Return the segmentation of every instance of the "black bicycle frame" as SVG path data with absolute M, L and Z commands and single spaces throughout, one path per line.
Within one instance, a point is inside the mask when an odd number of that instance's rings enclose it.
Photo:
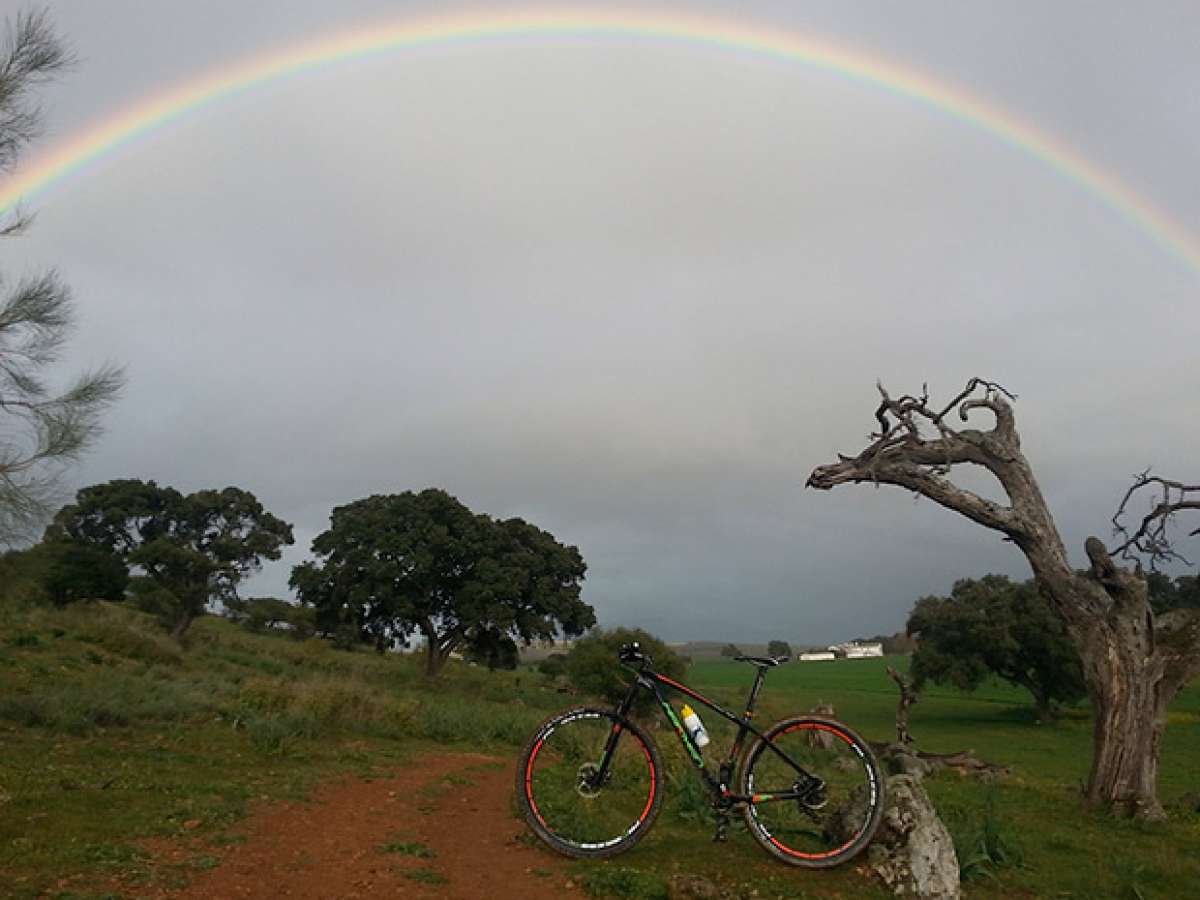
M 750 723 L 765 676 L 765 668 L 758 666 L 754 683 L 748 696 L 744 716 L 739 716 L 726 710 L 718 704 L 685 685 L 645 667 L 640 670 L 617 711 L 620 718 L 627 718 L 638 691 L 643 689 L 652 691 L 692 762 L 719 803 L 726 806 L 738 803 L 755 803 L 803 799 L 810 795 L 814 787 L 822 785 L 822 781 L 809 773 L 770 741 L 765 745 L 796 771 L 801 788 L 796 790 L 748 795 L 733 794 L 729 789 L 734 767 L 748 733 L 762 739 L 764 735 Z M 663 687 L 679 691 L 737 726 L 738 731 L 727 759 L 719 764 L 718 778 L 713 777 L 698 747 L 663 694 Z M 602 783 L 606 776 L 621 730 L 616 724 L 608 738 L 596 778 Z

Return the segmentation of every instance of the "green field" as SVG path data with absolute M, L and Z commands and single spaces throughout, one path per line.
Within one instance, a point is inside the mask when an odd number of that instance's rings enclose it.
M 0 897 L 105 897 L 104 893 L 57 892 L 54 885 L 67 875 L 133 873 L 149 884 L 184 884 L 189 868 L 149 858 L 137 842 L 148 836 L 190 835 L 217 847 L 236 839 L 232 827 L 255 801 L 302 796 L 317 782 L 345 772 L 374 776 L 395 769 L 404 759 L 444 747 L 481 749 L 509 759 L 546 713 L 575 701 L 533 669 L 493 673 L 454 662 L 436 685 L 424 681 L 416 658 L 336 650 L 323 642 L 249 633 L 221 619 L 202 619 L 184 649 L 169 641 L 146 616 L 103 604 L 61 610 L 0 606 Z M 993 785 L 944 774 L 927 781 L 968 868 L 967 896 L 1188 897 L 1200 881 L 1200 816 L 1178 807 L 1183 793 L 1200 789 L 1200 686 L 1191 687 L 1175 705 L 1164 751 L 1161 794 L 1175 815 L 1169 823 L 1154 826 L 1117 821 L 1082 808 L 1078 794 L 1091 750 L 1086 710 L 1072 710 L 1055 726 L 1036 725 L 1022 693 L 993 684 L 970 697 L 932 689 L 912 711 L 911 728 L 922 749 L 943 753 L 971 747 L 983 758 L 1013 767 L 1013 775 Z M 714 848 L 704 799 L 670 731 L 656 731 L 668 765 L 668 802 L 651 836 L 628 855 L 600 864 L 572 864 L 579 884 L 593 896 L 663 897 L 665 872 L 680 870 L 704 873 L 746 894 L 756 887 L 761 897 L 884 897 L 851 866 L 825 874 L 794 871 L 771 860 L 738 829 L 726 846 Z M 890 737 L 896 693 L 879 659 L 788 665 L 769 674 L 759 721 L 831 702 L 842 719 L 873 741 Z M 731 661 L 694 664 L 688 681 L 734 708 L 739 707 L 754 670 Z M 704 716 L 718 750 L 732 733 L 710 714 Z
M 949 774 L 926 780 L 930 792 L 951 829 L 970 830 L 970 821 L 979 822 L 990 804 L 995 822 L 1023 859 L 1023 865 L 997 868 L 968 882 L 971 895 L 999 897 L 1025 893 L 1036 896 L 1181 898 L 1200 895 L 1200 816 L 1181 807 L 1183 794 L 1200 792 L 1200 684 L 1185 690 L 1172 708 L 1161 761 L 1160 796 L 1174 816 L 1165 826 L 1116 821 L 1082 807 L 1078 792 L 1087 776 L 1091 750 L 1091 723 L 1085 706 L 1067 710 L 1057 724 L 1037 725 L 1027 693 L 996 681 L 969 695 L 931 687 L 911 710 L 910 728 L 921 750 L 946 753 L 971 748 L 983 759 L 1013 767 L 1012 775 L 990 786 Z M 821 701 L 834 703 L 838 717 L 872 741 L 893 739 L 897 690 L 883 669 L 889 663 L 904 670 L 904 658 L 790 664 L 770 672 L 763 698 L 764 718 L 810 709 Z M 738 704 L 751 675 L 747 666 L 729 662 L 705 662 L 692 666 L 691 681 L 720 700 Z

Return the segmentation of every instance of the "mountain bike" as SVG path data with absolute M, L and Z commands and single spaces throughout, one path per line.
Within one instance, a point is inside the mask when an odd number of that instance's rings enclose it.
M 823 869 L 844 863 L 862 851 L 874 835 L 883 810 L 883 779 L 869 744 L 844 725 L 828 718 L 801 716 L 784 719 L 761 732 L 750 721 L 768 669 L 788 661 L 784 658 L 737 656 L 757 669 L 742 717 L 729 712 L 691 688 L 655 671 L 650 657 L 635 643 L 622 646 L 619 660 L 635 674 L 627 694 L 615 710 L 586 706 L 564 710 L 544 721 L 521 754 L 516 774 L 517 802 L 534 833 L 555 851 L 577 858 L 606 858 L 630 849 L 647 834 L 663 804 L 664 767 L 655 741 L 629 716 L 638 691 L 650 690 L 710 793 L 717 820 L 714 840 L 725 840 L 731 813 L 740 811 L 753 838 L 773 856 L 791 865 Z M 703 727 L 685 711 L 683 721 L 663 692 L 677 691 L 738 726 L 730 752 L 713 770 L 703 757 Z

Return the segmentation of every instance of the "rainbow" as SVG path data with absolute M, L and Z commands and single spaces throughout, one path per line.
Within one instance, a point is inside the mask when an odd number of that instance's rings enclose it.
M 805 64 L 920 102 L 1037 159 L 1135 224 L 1195 272 L 1200 273 L 1200 244 L 1186 227 L 1130 187 L 1127 183 L 1042 130 L 967 91 L 936 80 L 915 69 L 803 35 L 752 27 L 732 20 L 667 13 L 656 14 L 628 11 L 542 11 L 492 13 L 480 11 L 401 22 L 378 23 L 323 36 L 215 69 L 141 101 L 80 132 L 18 170 L 0 192 L 0 213 L 13 210 L 20 200 L 33 198 L 146 135 L 195 111 L 274 80 L 332 66 L 340 62 L 421 47 L 492 42 L 524 38 L 573 38 L 663 41 L 743 52 Z

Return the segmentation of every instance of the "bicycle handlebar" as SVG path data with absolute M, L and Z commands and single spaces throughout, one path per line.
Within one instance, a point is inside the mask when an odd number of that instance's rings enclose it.
M 643 652 L 639 642 L 632 642 L 621 646 L 618 656 L 622 663 L 630 664 L 641 663 L 644 667 L 650 665 L 651 661 L 649 656 Z

